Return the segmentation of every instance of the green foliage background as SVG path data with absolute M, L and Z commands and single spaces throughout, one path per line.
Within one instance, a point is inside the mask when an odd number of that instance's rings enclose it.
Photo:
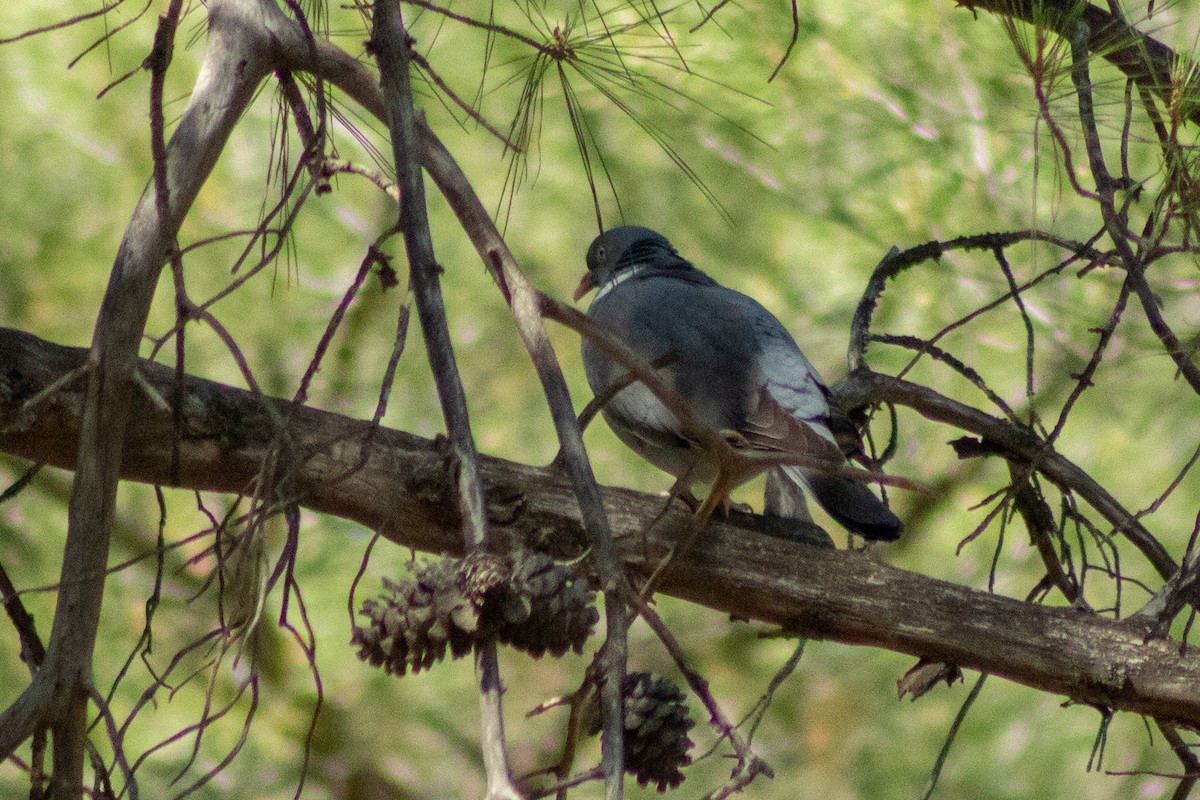
M 645 27 L 630 36 L 631 46 L 651 59 L 635 65 L 684 95 L 627 98 L 645 122 L 663 131 L 720 203 L 717 208 L 638 127 L 577 76 L 572 79 L 584 117 L 601 147 L 625 216 L 600 184 L 605 222 L 649 224 L 722 282 L 758 297 L 784 321 L 828 380 L 843 373 L 849 317 L 873 267 L 892 245 L 1036 225 L 1083 241 L 1100 225 L 1097 212 L 1068 191 L 1003 23 L 940 2 L 800 2 L 800 39 L 777 79 L 766 82 L 789 41 L 791 21 L 786 2 L 731 5 L 693 34 L 702 12 L 688 7 L 671 15 L 678 52 Z M 149 16 L 68 67 L 68 62 L 106 31 L 99 20 L 0 47 L 0 172 L 0 323 L 67 344 L 87 345 L 117 243 L 151 169 L 144 71 L 96 99 L 97 93 L 144 58 L 154 29 Z M 471 664 L 459 662 L 396 681 L 358 662 L 349 646 L 348 588 L 371 535 L 356 525 L 306 514 L 297 574 L 315 633 L 324 701 L 312 738 L 306 798 L 478 796 L 482 789 Z M 895 683 L 913 659 L 884 651 L 814 642 L 776 699 L 756 741 L 778 777 L 752 785 L 749 798 L 918 798 L 969 684 L 940 689 L 914 704 L 895 700 Z M 213 310 L 236 337 L 266 392 L 291 395 L 369 243 L 396 217 L 395 205 L 362 179 L 344 176 L 302 211 L 286 256 Z M 992 678 L 954 743 L 935 797 L 1154 797 L 1169 793 L 1170 780 L 1087 771 L 1099 719 L 1095 711 Z M 521 188 L 507 204 L 503 146 L 425 90 L 419 101 L 484 198 L 506 221 L 506 239 L 537 286 L 566 299 L 579 277 L 597 223 L 553 72 L 545 84 L 543 122 Z M 1139 509 L 1164 490 L 1196 445 L 1195 398 L 1174 384 L 1171 366 L 1132 313 L 1062 448 L 1130 507 Z M 452 326 L 481 450 L 515 460 L 545 464 L 557 448 L 536 382 L 498 292 L 432 186 L 431 211 Z M 898 471 L 939 488 L 934 498 L 892 493 L 909 533 L 875 555 L 906 568 L 983 588 L 999 538 L 995 525 L 958 554 L 955 547 L 984 516 L 972 507 L 1005 482 L 999 464 L 956 461 L 944 442 L 957 435 L 902 414 Z M 313 677 L 289 634 L 267 624 L 256 656 L 265 681 L 257 718 L 242 755 L 196 796 L 291 797 L 316 697 Z M 269 170 L 280 119 L 271 85 L 241 125 L 183 230 L 186 242 L 253 227 L 279 185 Z M 1028 297 L 1037 333 L 1035 407 L 1054 408 L 1086 360 L 1120 275 L 1078 278 L 1069 270 Z M 756 637 L 757 628 L 665 598 L 662 610 L 734 719 L 747 713 L 794 645 Z M 404 293 L 371 281 L 358 299 L 310 395 L 314 406 L 369 418 Z M 928 335 L 1006 289 L 991 257 L 955 253 L 915 271 L 885 295 L 879 329 Z M 46 469 L 25 494 L 0 507 L 0 559 L 23 590 L 57 581 L 70 474 Z M 548 764 L 555 755 L 560 717 L 522 718 L 535 704 L 574 687 L 585 660 L 539 661 L 503 654 L 514 765 L 520 771 Z M 197 540 L 169 552 L 151 659 L 156 665 L 215 624 L 212 598 L 191 599 L 213 566 Z M 1005 306 L 944 342 L 1015 406 L 1024 407 L 1024 328 L 1016 310 Z M 152 557 L 112 575 L 105 605 L 96 683 L 107 688 L 138 639 L 154 577 Z M 413 33 L 435 68 L 465 98 L 478 90 L 483 34 L 409 7 Z M 443 429 L 415 320 L 385 423 L 428 437 Z M 139 774 L 149 796 L 172 796 L 210 769 L 238 739 L 237 720 L 211 728 L 188 775 L 168 788 L 191 754 L 190 740 L 154 754 Z M 1174 771 L 1178 765 L 1156 731 L 1124 714 L 1109 729 L 1103 769 Z M 507 131 L 529 64 L 529 51 L 498 38 L 482 93 L 481 113 Z M 205 687 L 200 680 L 142 712 L 126 743 L 137 754 L 197 719 Z M 112 564 L 152 553 L 160 517 L 149 488 L 125 486 Z M 625 451 L 601 425 L 586 435 L 601 481 L 654 491 L 670 481 Z M 204 14 L 197 7 L 184 23 L 168 87 L 168 122 L 182 111 L 202 53 Z M 1042 574 L 1035 554 L 1014 527 L 996 564 L 996 591 L 1022 597 Z M 203 300 L 227 284 L 240 241 L 191 252 L 186 260 L 191 296 Z M 1200 323 L 1195 264 L 1182 261 L 1157 284 L 1173 320 L 1188 334 Z M 193 325 L 188 333 L 188 371 L 241 386 L 230 356 L 213 333 Z M 1156 527 L 1177 557 L 1186 543 L 1198 490 L 1194 476 L 1157 512 Z M 165 536 L 175 542 L 206 527 L 190 493 L 168 491 Z M 28 680 L 11 629 L 0 634 L 0 704 L 11 702 Z M 1155 17 L 1155 35 L 1190 53 L 1199 16 L 1180 5 Z M 2 37 L 57 20 L 71 8 L 14 4 L 0 27 Z M 673 672 L 668 657 L 640 624 L 633 630 L 633 668 Z M 359 55 L 366 32 L 355 12 L 330 8 L 331 38 Z M 715 756 L 688 770 L 687 797 L 719 785 L 730 765 Z M 1097 64 L 1109 135 L 1120 129 L 1122 81 Z M 376 549 L 359 598 L 410 557 L 385 543 Z M 579 406 L 587 396 L 572 333 L 553 332 Z M 966 384 L 926 361 L 911 377 L 983 404 Z M 1018 278 L 1052 266 L 1054 253 L 1029 246 L 1010 253 Z M 136 661 L 114 701 L 125 711 L 151 678 Z M 163 281 L 149 331 L 158 336 L 173 322 L 169 277 Z M 579 5 L 546 3 L 541 33 L 580 17 Z M 25 594 L 43 635 L 49 632 L 53 593 Z M 19 767 L 0 765 L 0 795 L 16 796 L 27 789 Z M 378 170 L 343 126 L 333 136 L 343 155 Z M 910 354 L 874 346 L 872 364 L 885 371 L 903 368 Z M 497 20 L 540 37 L 516 4 L 501 5 Z M 12 482 L 27 465 L 0 455 L 0 486 Z M 377 125 L 340 106 L 385 153 Z M 113 29 L 133 11 L 122 6 L 106 22 Z M 701 752 L 711 740 L 697 711 Z M 1054 101 L 1068 112 L 1073 99 L 1064 89 Z M 1151 577 L 1132 557 L 1127 574 Z M 219 697 L 231 692 L 228 674 L 215 686 Z M 268 602 L 268 621 L 280 613 L 277 595 Z M 1123 613 L 1143 599 L 1130 591 Z

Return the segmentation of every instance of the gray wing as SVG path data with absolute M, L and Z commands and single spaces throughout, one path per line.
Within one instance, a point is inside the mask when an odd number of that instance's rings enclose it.
M 808 491 L 832 518 L 846 529 L 872 540 L 896 540 L 903 531 L 903 522 L 865 485 L 846 477 L 828 475 L 816 470 L 786 464 L 768 473 L 765 511 L 776 516 L 810 519 L 803 495 Z M 765 310 L 755 320 L 762 351 L 762 365 L 769 395 L 794 418 L 831 443 L 837 444 L 829 427 L 830 415 L 826 389 L 815 370 L 780 323 Z
M 772 399 L 796 420 L 805 424 L 823 438 L 837 444 L 829 428 L 828 391 L 815 369 L 780 322 L 764 308 L 750 298 L 745 299 L 757 307 L 760 312 L 753 317 L 756 336 L 761 346 L 761 364 L 767 390 Z
M 656 277 L 627 281 L 592 304 L 588 315 L 604 330 L 617 337 L 649 363 L 666 360 L 658 371 L 665 382 L 689 400 L 697 423 L 714 430 L 744 430 L 765 404 L 784 411 L 797 425 L 791 426 L 804 435 L 779 442 L 782 450 L 793 444 L 804 452 L 841 458 L 829 426 L 827 391 L 817 373 L 779 321 L 752 298 L 722 287 Z M 867 487 L 853 481 L 794 466 L 782 466 L 769 475 L 771 511 L 782 516 L 807 516 L 802 493 L 807 489 L 832 517 L 850 530 L 871 539 L 896 539 L 903 525 Z M 643 385 L 635 383 L 623 389 L 605 406 L 604 413 L 614 431 L 629 446 L 666 471 L 678 476 L 691 471 L 693 455 L 675 416 Z M 589 339 L 583 339 L 584 366 L 593 392 L 601 394 L 627 371 L 604 356 Z M 774 437 L 761 437 L 769 447 Z

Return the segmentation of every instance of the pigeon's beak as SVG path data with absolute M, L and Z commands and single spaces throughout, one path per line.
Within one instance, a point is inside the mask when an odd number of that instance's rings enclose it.
M 596 288 L 596 283 L 591 271 L 587 271 L 584 275 L 574 293 L 573 299 L 577 302 L 586 294 Z

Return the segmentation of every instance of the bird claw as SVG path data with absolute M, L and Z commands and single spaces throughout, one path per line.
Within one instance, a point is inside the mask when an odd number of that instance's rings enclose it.
M 728 520 L 733 511 L 749 514 L 753 513 L 753 507 L 747 503 L 734 502 L 727 495 L 719 501 L 715 510 L 719 513 L 722 519 Z M 704 504 L 689 490 L 683 494 L 675 495 L 687 505 L 693 514 L 699 513 Z
M 722 429 L 718 435 L 732 447 L 739 449 L 750 449 L 752 446 L 748 439 L 738 431 L 731 429 Z
M 700 510 L 702 503 L 688 488 L 681 491 L 675 492 L 671 492 L 671 496 L 677 498 L 687 506 L 690 512 L 694 514 Z

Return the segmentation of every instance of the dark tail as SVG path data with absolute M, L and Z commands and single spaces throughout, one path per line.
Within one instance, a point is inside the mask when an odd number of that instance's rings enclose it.
M 836 477 L 792 467 L 784 467 L 780 470 L 789 479 L 800 486 L 807 486 L 818 503 L 833 519 L 848 530 L 870 540 L 892 541 L 898 539 L 903 531 L 903 522 L 865 485 L 845 477 Z

